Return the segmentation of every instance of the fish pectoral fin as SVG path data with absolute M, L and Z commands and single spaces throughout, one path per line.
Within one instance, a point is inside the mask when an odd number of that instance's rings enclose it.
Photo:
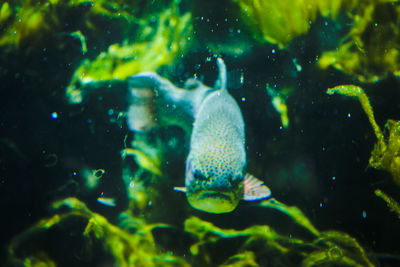
M 263 182 L 252 175 L 247 173 L 246 174 L 244 180 L 243 188 L 244 188 L 243 200 L 249 201 L 253 201 L 267 198 L 271 196 L 271 191 Z
M 186 187 L 174 187 L 174 191 L 178 191 L 181 192 L 186 193 L 187 190 Z

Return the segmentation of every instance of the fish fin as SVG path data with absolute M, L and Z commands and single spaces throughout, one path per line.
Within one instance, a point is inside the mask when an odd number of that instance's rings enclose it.
M 114 198 L 110 198 L 98 197 L 97 200 L 97 202 L 106 206 L 114 207 L 116 206 L 116 202 Z
M 227 75 L 226 66 L 222 58 L 217 58 L 217 63 L 219 71 L 219 74 L 216 87 L 222 90 L 222 91 L 226 91 L 227 89 Z
M 145 132 L 149 131 L 157 126 L 156 120 L 157 116 L 155 113 L 155 111 L 153 103 L 155 98 L 155 94 L 154 90 L 160 82 L 161 78 L 157 74 L 149 73 L 144 73 L 134 76 L 130 77 L 128 81 L 129 91 L 129 101 L 130 105 L 127 114 L 127 123 L 130 130 L 140 132 Z
M 174 187 L 174 191 L 177 191 L 181 192 L 186 193 L 187 191 L 186 187 Z
M 270 190 L 263 182 L 252 175 L 247 173 L 246 174 L 244 180 L 244 192 L 243 199 L 247 201 L 253 201 L 262 199 L 267 198 L 271 195 L 271 191 Z
M 194 91 L 182 89 L 177 87 L 168 80 L 155 73 L 147 72 L 129 77 L 128 84 L 130 94 L 128 100 L 130 105 L 127 116 L 127 123 L 130 130 L 141 132 L 147 132 L 155 128 L 165 126 L 176 125 L 182 127 L 185 131 L 190 132 L 194 116 L 191 111 Z

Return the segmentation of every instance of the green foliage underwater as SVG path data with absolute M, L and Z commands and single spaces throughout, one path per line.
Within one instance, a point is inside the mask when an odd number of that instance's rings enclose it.
M 178 0 L 147 1 L 138 0 L 1 0 L 0 5 L 0 202 L 2 206 L 0 266 L 296 266 L 400 266 L 400 0 L 224 0 L 220 1 Z M 228 90 L 241 107 L 246 127 L 247 170 L 255 175 L 271 189 L 272 195 L 269 199 L 241 203 L 233 212 L 212 214 L 193 209 L 182 193 L 175 190 L 184 184 L 186 159 L 191 143 L 184 129 L 174 126 L 162 127 L 146 132 L 132 132 L 126 124 L 129 103 L 127 90 L 129 77 L 144 72 L 155 72 L 179 87 L 191 88 L 186 80 L 214 87 L 218 76 L 217 57 L 226 62 Z M 160 122 L 149 114 L 149 123 Z

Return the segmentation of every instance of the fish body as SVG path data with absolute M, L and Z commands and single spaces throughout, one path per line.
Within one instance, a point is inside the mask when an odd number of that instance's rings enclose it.
M 156 95 L 153 107 L 142 105 L 137 107 L 134 101 L 128 113 L 128 121 L 130 121 L 131 129 L 135 130 L 135 125 L 145 125 L 149 117 L 140 119 L 141 113 L 134 110 L 138 108 L 149 108 L 146 112 L 154 117 L 158 117 L 157 122 L 171 124 L 179 124 L 190 133 L 190 149 L 186 162 L 185 187 L 176 188 L 176 190 L 185 192 L 189 203 L 193 208 L 212 213 L 221 213 L 230 212 L 235 209 L 241 199 L 250 200 L 261 199 L 270 196 L 270 191 L 261 181 L 250 175 L 246 175 L 245 127 L 242 114 L 238 105 L 226 88 L 226 67 L 221 58 L 217 60 L 220 72 L 217 88 L 210 88 L 197 81 L 189 81 L 190 90 L 177 88 L 167 80 L 155 74 L 142 74 L 131 78 L 131 90 L 138 90 L 146 88 Z M 174 110 L 168 110 L 172 103 Z M 185 117 L 177 118 L 178 114 Z M 150 127 L 155 127 L 152 121 Z

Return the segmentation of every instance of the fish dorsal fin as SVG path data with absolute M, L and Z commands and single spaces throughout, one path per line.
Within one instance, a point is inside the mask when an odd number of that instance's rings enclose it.
M 271 195 L 271 191 L 270 190 L 267 186 L 263 184 L 263 182 L 252 175 L 247 173 L 246 174 L 244 180 L 244 184 L 243 186 L 244 190 L 243 199 L 247 201 L 253 201 L 262 199 L 267 198 Z
M 219 75 L 217 83 L 217 85 L 221 91 L 227 91 L 227 75 L 226 66 L 222 58 L 217 58 L 217 63 L 219 71 Z

